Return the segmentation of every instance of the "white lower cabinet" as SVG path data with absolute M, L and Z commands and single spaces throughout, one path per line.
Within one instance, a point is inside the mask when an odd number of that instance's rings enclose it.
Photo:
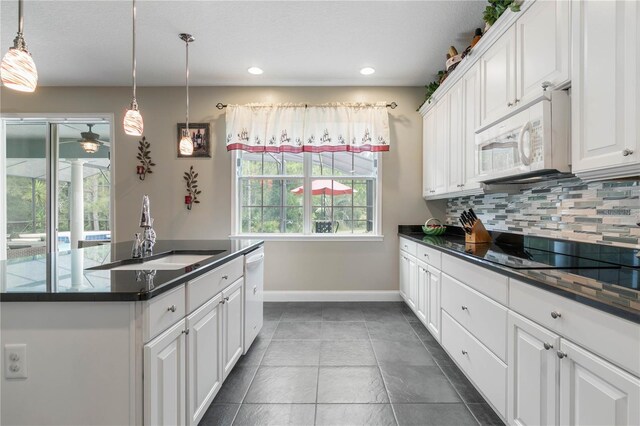
M 417 297 L 415 309 L 415 312 L 418 317 L 423 323 L 427 323 L 428 307 L 428 289 L 430 277 L 429 275 L 428 266 L 422 262 L 418 261 L 417 266 Z
M 219 294 L 187 317 L 188 339 L 188 381 L 189 385 L 188 410 L 188 425 L 197 425 L 220 388 L 223 380 L 221 355 L 222 351 L 222 295 Z
M 562 338 L 559 355 L 563 357 L 560 362 L 560 425 L 603 425 L 629 426 L 640 424 L 640 379 L 629 374 L 576 345 Z
M 183 319 L 144 346 L 144 425 L 184 425 L 186 421 L 186 321 Z
M 556 352 L 560 345 L 560 337 L 555 334 L 517 314 L 510 311 L 508 318 L 508 364 L 509 368 L 508 387 L 509 400 L 507 410 L 508 424 L 521 426 L 554 425 L 558 423 L 558 401 L 559 359 Z
M 441 326 L 441 276 L 441 272 L 430 265 L 428 267 L 429 276 L 428 285 L 426 292 L 427 302 L 427 322 L 426 324 L 427 328 L 436 339 L 439 342 L 441 338 L 440 332 Z
M 243 297 L 243 277 L 222 292 L 223 304 L 223 377 L 226 378 L 233 368 L 243 352 L 243 318 L 244 314 Z

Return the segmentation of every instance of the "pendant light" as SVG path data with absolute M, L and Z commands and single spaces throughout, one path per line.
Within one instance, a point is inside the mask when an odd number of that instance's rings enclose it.
M 136 136 L 141 136 L 143 132 L 143 120 L 139 110 L 136 95 L 136 1 L 133 0 L 133 28 L 132 33 L 133 37 L 132 48 L 132 69 L 133 91 L 133 96 L 131 104 L 125 115 L 123 122 L 124 131 L 127 135 Z
M 25 92 L 34 92 L 37 85 L 38 76 L 36 67 L 23 37 L 23 28 L 24 24 L 23 13 L 23 0 L 18 0 L 18 13 L 19 17 L 18 30 L 17 34 L 14 40 L 14 45 L 5 55 L 2 60 L 0 67 L 0 77 L 3 85 L 10 89 Z
M 185 42 L 186 48 L 186 126 L 179 144 L 180 155 L 189 156 L 193 154 L 194 146 L 190 133 L 189 126 L 189 43 L 194 41 L 196 39 L 190 34 L 182 33 L 178 36 Z

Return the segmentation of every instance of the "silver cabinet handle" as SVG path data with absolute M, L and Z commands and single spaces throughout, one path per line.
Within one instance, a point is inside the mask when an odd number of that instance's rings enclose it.
M 544 344 L 544 348 L 545 350 L 549 350 L 554 347 L 553 346 L 553 345 L 550 344 L 545 342 Z
M 558 349 L 557 354 L 558 358 L 562 359 L 568 356 L 567 353 L 563 352 L 559 350 Z
M 226 275 L 222 276 L 223 281 L 224 280 L 227 280 L 228 279 L 228 275 Z
M 519 103 L 520 101 L 520 99 L 515 99 L 514 104 L 514 105 Z
M 463 310 L 467 310 L 468 312 L 468 307 L 464 305 L 462 305 L 461 308 Z
M 465 350 L 463 350 L 461 351 L 463 355 L 467 355 L 469 353 Z
M 630 155 L 634 153 L 634 151 L 630 149 L 625 149 L 622 151 L 622 155 L 625 156 L 625 157 Z
M 182 334 L 188 335 L 189 333 L 189 329 L 185 329 L 187 330 L 182 330 Z
M 551 82 L 547 81 L 545 81 L 541 83 L 541 84 L 543 91 L 547 91 L 548 88 L 552 86 Z
M 507 105 L 508 107 L 512 107 L 514 104 L 512 102 L 508 102 Z
M 176 308 L 177 309 L 175 305 L 171 305 L 171 306 L 167 308 L 167 311 L 174 312 L 176 312 Z
M 257 287 L 255 286 L 254 285 L 253 292 L 254 295 L 257 294 Z
M 424 256 L 425 257 L 428 259 L 429 259 L 429 255 L 425 253 Z
M 561 313 L 560 313 L 556 311 L 552 311 L 551 313 L 551 317 L 554 319 L 560 318 L 562 316 Z
M 227 302 L 229 301 L 229 297 L 225 297 L 224 299 L 226 303 Z
M 221 304 L 225 304 L 225 299 L 223 299 L 218 303 Z

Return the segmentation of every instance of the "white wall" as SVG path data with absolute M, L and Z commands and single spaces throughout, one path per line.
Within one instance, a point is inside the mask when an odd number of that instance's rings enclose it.
M 138 89 L 138 97 L 145 124 L 144 134 L 151 143 L 151 155 L 157 165 L 145 181 L 140 181 L 135 173 L 137 144 L 138 138 L 127 136 L 122 130 L 121 122 L 131 97 L 130 88 L 120 87 L 39 87 L 33 95 L 1 89 L 0 113 L 114 113 L 116 118 L 114 139 L 115 153 L 112 163 L 116 195 L 116 241 L 130 240 L 137 230 L 142 194 L 149 193 L 156 230 L 160 239 L 194 239 L 227 238 L 231 230 L 231 160 L 225 146 L 225 114 L 214 107 L 217 102 L 240 104 L 252 102 L 304 102 L 311 103 L 363 101 L 396 101 L 398 109 L 389 110 L 392 145 L 390 152 L 382 154 L 383 180 L 383 206 L 382 213 L 384 242 L 330 242 L 326 241 L 266 242 L 267 255 L 265 284 L 266 290 L 397 290 L 398 284 L 397 225 L 402 224 L 418 224 L 433 216 L 444 218 L 444 204 L 430 202 L 428 209 L 421 197 L 422 165 L 422 121 L 415 108 L 423 101 L 424 89 L 411 87 L 195 87 L 190 89 L 190 122 L 211 122 L 212 142 L 212 159 L 178 159 L 176 155 L 177 122 L 184 122 L 185 104 L 185 91 L 183 87 L 144 87 Z M 183 203 L 185 192 L 183 173 L 192 165 L 196 168 L 203 193 L 199 197 L 201 203 L 188 212 Z

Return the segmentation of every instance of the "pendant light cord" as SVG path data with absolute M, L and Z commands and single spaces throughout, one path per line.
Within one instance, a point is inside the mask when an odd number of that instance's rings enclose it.
M 22 36 L 23 34 L 24 21 L 23 12 L 23 0 L 19 0 L 18 3 L 18 13 L 19 17 L 18 34 Z
M 189 42 L 188 40 L 184 43 L 186 43 L 186 129 L 189 134 Z
M 133 30 L 132 34 L 133 38 L 132 47 L 133 45 L 132 52 L 132 69 L 133 91 L 133 96 L 132 105 L 133 109 L 137 109 L 136 90 L 136 0 L 133 0 L 133 15 L 132 13 L 133 19 L 132 26 Z

